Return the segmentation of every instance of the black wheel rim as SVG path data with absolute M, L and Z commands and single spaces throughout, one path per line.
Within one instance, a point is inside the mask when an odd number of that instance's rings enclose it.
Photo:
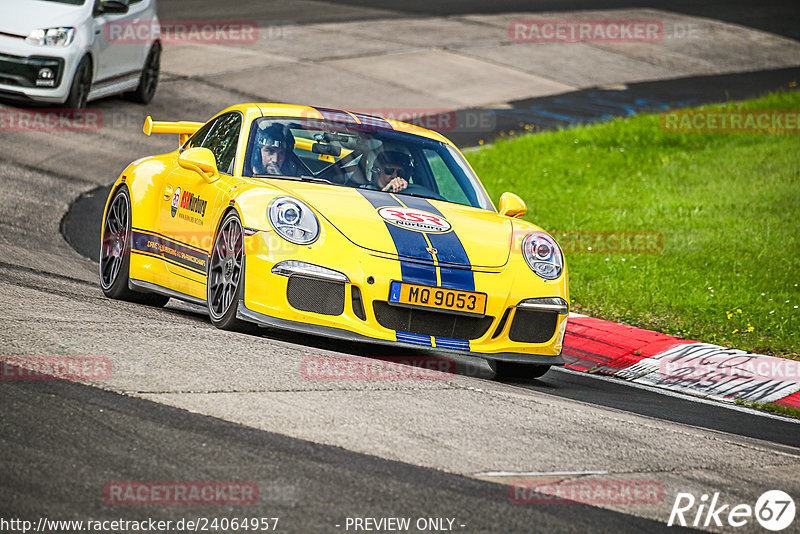
M 129 232 L 128 223 L 128 204 L 124 194 L 119 194 L 115 198 L 106 216 L 103 233 L 103 239 L 100 262 L 101 280 L 104 289 L 109 289 L 117 279 L 126 251 L 126 245 Z
M 237 218 L 231 217 L 222 226 L 217 236 L 212 253 L 209 266 L 208 283 L 208 300 L 210 312 L 213 318 L 220 319 L 228 312 L 236 297 L 242 270 L 243 254 L 243 238 L 241 225 Z
M 147 98 L 152 98 L 157 88 L 160 66 L 160 51 L 157 49 L 153 49 L 150 53 L 143 74 L 142 83 L 144 92 Z

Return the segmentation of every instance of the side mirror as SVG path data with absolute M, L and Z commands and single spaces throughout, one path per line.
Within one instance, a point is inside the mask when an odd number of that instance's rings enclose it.
M 206 182 L 211 183 L 217 180 L 219 177 L 214 155 L 208 148 L 196 147 L 183 151 L 178 158 L 179 165 L 184 168 L 191 171 L 197 172 Z
M 499 214 L 509 217 L 516 218 L 523 216 L 527 212 L 527 208 L 523 200 L 515 194 L 508 192 L 506 192 L 501 195 L 499 202 Z
M 103 0 L 97 7 L 94 12 L 95 16 L 102 14 L 124 14 L 128 12 L 129 6 L 124 2 L 120 0 Z

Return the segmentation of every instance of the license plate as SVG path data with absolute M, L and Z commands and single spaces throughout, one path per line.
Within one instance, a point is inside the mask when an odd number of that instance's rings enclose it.
M 480 293 L 447 289 L 397 282 L 392 282 L 390 291 L 389 302 L 404 306 L 423 307 L 473 315 L 484 315 L 486 307 L 486 294 Z

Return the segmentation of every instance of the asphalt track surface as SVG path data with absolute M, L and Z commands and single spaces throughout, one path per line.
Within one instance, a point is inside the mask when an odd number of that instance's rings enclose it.
M 0 421 L 3 438 L 3 483 L 0 487 L 0 516 L 37 520 L 41 517 L 83 520 L 139 519 L 176 520 L 186 517 L 279 517 L 279 532 L 341 532 L 347 517 L 454 517 L 457 532 L 520 532 L 543 529 L 553 532 L 660 532 L 670 530 L 664 524 L 578 503 L 555 505 L 521 505 L 512 503 L 506 486 L 385 460 L 252 429 L 138 399 L 132 399 L 76 383 L 18 383 L 3 387 L 0 408 L 5 415 Z M 160 506 L 146 510 L 122 510 L 103 501 L 103 487 L 111 480 L 213 480 L 258 482 L 260 503 L 246 507 L 212 506 L 198 512 L 196 507 Z
M 0 386 L 0 518 L 115 519 L 206 517 L 280 517 L 281 532 L 341 532 L 346 517 L 451 517 L 464 532 L 618 532 L 666 530 L 666 516 L 575 503 L 549 506 L 511 503 L 507 486 L 426 466 L 437 451 L 424 448 L 392 454 L 361 453 L 359 447 L 331 446 L 326 440 L 297 438 L 303 431 L 271 432 L 227 420 L 199 407 L 179 409 L 164 401 L 168 380 L 186 380 L 189 395 L 199 389 L 187 374 L 206 376 L 205 359 L 185 355 L 191 345 L 207 352 L 209 365 L 225 357 L 224 345 L 264 346 L 264 353 L 324 350 L 338 355 L 375 356 L 371 347 L 271 331 L 238 339 L 215 332 L 198 310 L 179 305 L 157 310 L 106 301 L 95 286 L 95 264 L 74 254 L 59 239 L 62 230 L 70 244 L 86 258 L 93 257 L 106 186 L 130 159 L 162 149 L 163 139 L 133 139 L 113 130 L 89 137 L 91 146 L 67 136 L 32 135 L 0 138 L 2 172 L 0 216 L 4 257 L 0 259 L 0 290 L 9 306 L 0 339 L 9 354 L 39 354 L 68 353 L 73 344 L 94 355 L 110 344 L 134 348 L 152 336 L 150 370 L 162 360 L 175 372 L 162 383 L 108 387 L 127 394 L 69 382 L 3 382 Z M 484 391 L 509 401 L 494 408 L 509 411 L 525 401 L 565 414 L 559 424 L 582 447 L 619 447 L 621 474 L 635 449 L 649 446 L 633 427 L 652 427 L 652 435 L 684 436 L 687 460 L 708 441 L 718 442 L 721 460 L 707 473 L 700 464 L 687 468 L 700 486 L 733 491 L 730 480 L 768 490 L 776 483 L 787 491 L 797 490 L 796 477 L 761 471 L 766 457 L 790 474 L 800 443 L 800 424 L 705 404 L 578 374 L 555 371 L 532 383 L 493 384 L 490 372 L 465 365 L 454 381 L 461 390 Z M 103 502 L 103 485 L 116 480 L 233 480 L 258 482 L 262 496 L 253 507 L 119 507 Z M 319 20 L 385 17 L 388 10 L 415 15 L 531 9 L 527 2 L 390 2 L 376 9 L 374 2 L 321 2 L 273 3 L 281 18 L 296 22 L 312 16 Z M 758 75 L 636 85 L 626 89 L 673 107 L 685 102 L 687 87 L 699 101 L 718 101 L 723 93 L 742 98 L 783 86 L 796 72 L 773 72 Z M 767 29 L 791 37 L 791 4 L 776 3 L 767 16 L 745 16 L 755 3 L 695 7 L 687 2 L 669 6 Z M 193 18 L 244 16 L 263 3 L 243 2 L 231 6 L 203 1 L 178 3 L 161 0 L 161 17 L 190 12 Z M 182 112 L 181 88 L 164 90 L 163 110 Z M 555 109 L 558 102 L 537 100 L 513 103 L 513 110 Z M 599 7 L 594 3 L 536 3 L 543 11 Z M 453 442 L 487 427 L 476 415 L 475 426 L 453 426 Z M 230 96 L 206 89 L 192 96 L 210 107 Z M 390 444 L 395 438 L 387 422 L 375 420 L 370 428 Z M 381 403 L 378 389 L 373 397 L 351 397 L 352 411 L 374 409 L 357 402 Z M 559 435 L 528 421 L 547 441 L 567 448 Z M 669 477 L 682 470 L 671 464 L 652 468 L 652 477 Z M 115 98 L 99 103 L 102 109 L 131 108 Z M 558 457 L 557 448 L 529 453 L 532 458 Z M 568 410 L 585 414 L 585 424 L 574 427 Z M 584 437 L 580 433 L 598 431 L 591 423 L 599 418 L 609 429 Z M 421 427 L 422 442 L 436 443 L 428 428 Z M 191 336 L 188 342 L 170 335 L 172 331 Z M 75 197 L 79 199 L 65 218 L 60 218 Z M 589 102 L 596 94 L 571 95 Z M 397 355 L 388 349 L 377 353 L 384 358 Z M 281 403 L 265 408 L 279 413 Z M 505 445 L 499 428 L 498 447 Z
M 791 0 L 766 1 L 750 0 L 699 2 L 688 0 L 665 2 L 654 0 L 536 0 L 496 0 L 492 1 L 474 0 L 391 0 L 378 2 L 370 0 L 295 1 L 290 3 L 279 0 L 240 0 L 235 3 L 215 4 L 206 0 L 160 0 L 159 5 L 160 18 L 174 20 L 189 20 L 223 18 L 239 18 L 264 20 L 264 14 L 269 13 L 268 23 L 303 23 L 323 21 L 382 18 L 389 14 L 408 16 L 436 16 L 525 12 L 567 12 L 579 10 L 604 10 L 634 8 L 668 9 L 673 12 L 720 20 L 754 28 L 800 40 L 800 13 L 795 2 Z

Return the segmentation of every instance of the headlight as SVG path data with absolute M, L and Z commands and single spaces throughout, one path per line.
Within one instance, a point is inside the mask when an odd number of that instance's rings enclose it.
M 302 245 L 310 244 L 318 238 L 320 229 L 318 220 L 312 210 L 302 202 L 289 196 L 281 196 L 272 200 L 268 208 L 268 218 L 271 225 L 281 237 L 295 244 Z
M 538 275 L 544 279 L 551 280 L 558 278 L 563 271 L 564 262 L 561 250 L 553 238 L 543 232 L 533 232 L 525 236 L 522 245 L 522 253 L 529 267 Z
M 34 30 L 26 37 L 26 42 L 40 46 L 67 46 L 71 44 L 75 33 L 75 29 L 70 27 L 58 27 L 60 28 L 38 29 Z

